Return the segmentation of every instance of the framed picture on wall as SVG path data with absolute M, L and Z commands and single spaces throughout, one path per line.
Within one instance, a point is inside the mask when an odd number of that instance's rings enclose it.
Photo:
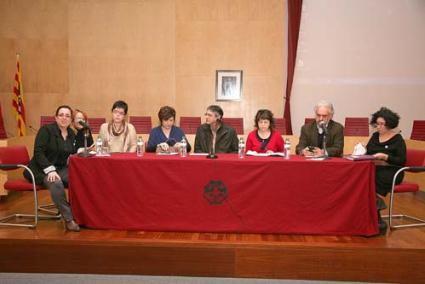
M 242 96 L 242 80 L 243 70 L 216 70 L 216 101 L 224 101 L 241 100 Z

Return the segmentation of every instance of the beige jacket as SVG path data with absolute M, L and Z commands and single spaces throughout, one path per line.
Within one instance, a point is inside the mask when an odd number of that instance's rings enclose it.
M 109 146 L 109 152 L 136 152 L 136 144 L 137 136 L 135 128 L 132 124 L 126 122 L 125 124 L 126 130 L 122 134 L 118 136 L 114 136 L 111 132 L 108 131 L 108 123 L 102 124 L 99 133 L 99 137 L 103 140 L 107 139 Z

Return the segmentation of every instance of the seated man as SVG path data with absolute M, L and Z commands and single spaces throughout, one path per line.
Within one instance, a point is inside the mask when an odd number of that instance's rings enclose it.
M 299 143 L 296 147 L 296 153 L 300 155 L 314 155 L 319 156 L 324 155 L 323 144 L 324 137 L 326 131 L 326 149 L 329 156 L 337 157 L 342 156 L 344 144 L 343 127 L 342 125 L 332 120 L 334 112 L 333 105 L 325 101 L 321 101 L 314 107 L 315 115 L 315 120 L 311 123 L 302 125 Z
M 220 106 L 216 105 L 210 105 L 205 113 L 206 123 L 202 124 L 197 130 L 195 138 L 194 149 L 194 153 L 238 153 L 238 138 L 236 132 L 233 128 L 223 124 L 222 121 L 223 115 L 223 111 Z

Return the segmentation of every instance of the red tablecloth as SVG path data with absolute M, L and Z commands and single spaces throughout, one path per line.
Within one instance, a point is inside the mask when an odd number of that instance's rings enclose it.
M 221 154 L 217 160 L 210 160 L 202 156 L 191 156 L 184 158 L 176 156 L 159 156 L 146 153 L 144 157 L 138 157 L 133 153 L 114 154 L 110 157 L 97 157 L 83 158 L 74 156 L 70 159 L 69 176 L 69 191 L 72 210 L 77 222 L 88 227 L 110 229 L 170 231 L 269 233 L 283 233 L 369 235 L 377 234 L 377 218 L 375 200 L 375 177 L 374 164 L 370 161 L 351 161 L 335 158 L 325 161 L 311 161 L 294 155 L 289 161 L 279 157 L 247 157 L 240 160 L 236 154 Z

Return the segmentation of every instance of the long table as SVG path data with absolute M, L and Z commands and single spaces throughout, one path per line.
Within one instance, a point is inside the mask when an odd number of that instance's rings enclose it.
M 375 167 L 372 161 L 350 161 L 338 158 L 321 161 L 306 160 L 302 157 L 292 156 L 289 161 L 279 157 L 246 157 L 240 160 L 236 154 L 219 154 L 216 160 L 207 159 L 203 156 L 190 156 L 186 157 L 145 154 L 142 158 L 133 153 L 120 153 L 107 157 L 93 157 L 85 158 L 74 156 L 70 158 L 69 175 L 69 192 L 72 211 L 77 222 L 90 228 L 134 230 L 166 231 L 268 233 L 324 234 L 337 235 L 373 235 L 377 233 L 377 215 L 375 201 Z

